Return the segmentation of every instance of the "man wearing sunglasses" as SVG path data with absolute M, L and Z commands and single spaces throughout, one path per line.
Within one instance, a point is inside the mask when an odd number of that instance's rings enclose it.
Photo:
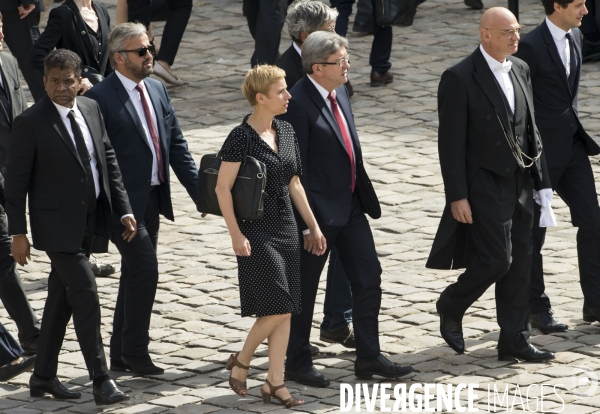
M 114 241 L 122 257 L 121 275 L 113 325 L 113 334 L 110 344 L 111 369 L 119 371 L 130 370 L 139 375 L 155 375 L 163 373 L 163 369 L 154 365 L 148 353 L 150 320 L 159 276 L 156 250 L 159 230 L 160 214 L 170 220 L 174 220 L 170 184 L 170 166 L 192 199 L 196 198 L 198 191 L 197 167 L 189 152 L 169 97 L 163 84 L 148 77 L 153 71 L 153 57 L 154 49 L 149 40 L 144 25 L 137 23 L 125 23 L 118 26 L 111 32 L 108 48 L 109 60 L 116 71 L 85 94 L 97 101 L 104 117 L 106 128 L 120 165 L 124 182 L 138 226 L 138 236 L 130 243 L 125 243 L 118 239 Z M 117 229 L 122 225 L 115 223 Z

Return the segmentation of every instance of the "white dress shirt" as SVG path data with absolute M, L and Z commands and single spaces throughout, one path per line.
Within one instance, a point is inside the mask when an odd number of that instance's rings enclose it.
M 74 102 L 73 108 L 69 108 L 59 105 L 54 102 L 53 103 L 57 110 L 64 124 L 75 147 L 77 150 L 77 146 L 71 125 L 71 121 L 67 117 L 70 111 L 73 111 L 75 119 L 80 128 L 89 154 L 91 159 L 90 160 L 91 167 L 94 183 L 96 198 L 99 196 L 100 192 L 99 175 L 97 165 L 97 159 L 93 142 L 92 137 L 86 122 L 78 108 L 76 100 Z
M 557 26 L 551 21 L 546 17 L 546 23 L 552 36 L 558 51 L 560 57 L 565 67 L 567 79 L 570 74 L 570 64 L 571 60 L 569 43 L 566 37 L 567 33 L 571 34 L 571 29 L 567 32 Z
M 511 63 L 506 60 L 502 63 L 491 57 L 484 49 L 480 44 L 480 49 L 491 70 L 499 84 L 505 95 L 508 101 L 512 111 L 514 114 L 515 108 L 515 104 L 514 87 L 511 79 L 508 72 L 504 69 L 503 64 L 507 62 Z
M 140 94 L 135 88 L 138 84 L 119 73 L 119 71 L 114 71 L 127 91 L 139 117 L 146 136 L 147 142 L 151 150 L 153 160 L 152 164 L 151 185 L 160 185 L 158 174 L 157 160 L 155 148 L 150 134 L 143 107 Z M 155 110 L 154 109 L 149 95 L 143 81 L 139 84 L 143 88 L 146 99 L 151 110 L 151 114 L 154 125 L 157 130 L 157 135 L 159 134 Z
M 295 49 L 298 53 L 301 57 L 302 56 L 302 52 L 300 47 L 294 42 L 293 41 L 293 45 Z

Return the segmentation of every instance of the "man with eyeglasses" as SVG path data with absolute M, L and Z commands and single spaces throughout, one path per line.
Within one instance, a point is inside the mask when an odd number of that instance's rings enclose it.
M 540 351 L 529 343 L 530 330 L 528 306 L 528 289 L 531 273 L 531 231 L 533 220 L 533 188 L 551 193 L 550 180 L 535 123 L 533 101 L 528 68 L 524 62 L 511 56 L 518 50 L 520 27 L 514 15 L 504 7 L 494 7 L 484 13 L 480 22 L 480 46 L 469 56 L 443 73 L 438 90 L 439 129 L 438 146 L 446 199 L 446 204 L 427 264 L 430 269 L 465 269 L 456 282 L 448 286 L 441 294 L 436 306 L 440 319 L 441 336 L 453 350 L 460 354 L 466 352 L 461 322 L 467 310 L 494 282 L 497 319 L 500 330 L 498 345 L 498 359 L 504 361 L 543 361 L 555 358 L 552 353 Z
M 361 150 L 347 90 L 343 85 L 347 80 L 347 72 L 350 67 L 346 39 L 332 32 L 318 31 L 309 35 L 303 45 L 302 64 L 306 75 L 292 88 L 288 111 L 281 118 L 291 123 L 297 135 L 303 171 L 301 178 L 311 208 L 327 241 L 328 248 L 335 247 L 351 285 L 353 301 L 353 319 L 356 350 L 355 375 L 360 378 L 370 378 L 375 375 L 391 378 L 397 378 L 412 372 L 412 368 L 391 362 L 381 354 L 378 333 L 378 317 L 381 301 L 381 269 L 370 227 L 365 214 L 377 220 L 381 215 L 380 204 L 364 167 Z M 328 255 L 317 256 L 301 253 L 301 283 L 302 313 L 292 316 L 285 371 L 285 378 L 305 385 L 327 387 L 331 382 L 313 366 L 309 343 L 315 302 L 320 276 Z M 304 234 L 305 244 L 309 242 L 307 225 L 298 217 L 299 230 Z
M 600 146 L 585 130 L 579 118 L 577 103 L 582 60 L 582 44 L 580 27 L 583 17 L 588 13 L 584 0 L 542 0 L 546 15 L 545 20 L 522 39 L 517 56 L 525 61 L 530 68 L 535 110 L 535 120 L 540 132 L 548 165 L 552 186 L 570 208 L 572 226 L 577 227 L 577 248 L 581 289 L 584 295 L 583 318 L 587 322 L 600 321 L 600 208 L 592 168 L 588 156 L 600 154 Z M 545 333 L 567 331 L 568 326 L 559 322 L 553 317 L 550 301 L 545 292 L 543 269 L 543 258 L 541 252 L 547 230 L 537 225 L 541 214 L 541 207 L 536 204 L 533 231 L 533 262 L 529 304 L 531 324 Z M 539 192 L 540 199 L 553 196 Z
M 130 243 L 123 243 L 120 239 L 113 240 L 122 257 L 121 276 L 114 316 L 113 329 L 110 345 L 111 370 L 124 371 L 130 370 L 139 375 L 160 375 L 165 371 L 154 364 L 149 355 L 149 327 L 159 274 L 158 270 L 157 247 L 160 219 L 161 214 L 170 220 L 175 220 L 171 201 L 170 166 L 194 201 L 198 192 L 198 178 L 196 165 L 190 154 L 168 94 L 163 84 L 151 78 L 154 47 L 150 44 L 144 24 L 134 23 L 124 23 L 114 28 L 110 35 L 108 48 L 109 58 L 115 72 L 86 92 L 87 96 L 97 101 L 103 114 L 105 125 L 122 172 L 124 186 L 128 193 L 134 215 L 138 223 L 138 236 Z M 120 229 L 120 223 L 115 223 L 116 228 Z

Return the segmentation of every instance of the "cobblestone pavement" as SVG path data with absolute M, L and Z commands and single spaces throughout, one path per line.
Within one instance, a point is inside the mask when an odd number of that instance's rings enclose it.
M 417 371 L 404 381 L 409 386 L 413 383 L 479 383 L 477 408 L 488 412 L 488 383 L 502 390 L 510 383 L 511 405 L 517 384 L 521 387 L 524 400 L 528 384 L 560 384 L 557 395 L 547 386 L 543 409 L 575 413 L 600 412 L 600 393 L 584 398 L 572 379 L 575 366 L 600 371 L 600 326 L 582 321 L 582 295 L 578 281 L 575 232 L 568 221 L 568 209 L 559 199 L 554 203 L 559 226 L 549 230 L 545 250 L 547 290 L 559 320 L 570 324 L 569 332 L 546 336 L 534 329 L 532 344 L 557 353 L 557 361 L 549 364 L 513 364 L 497 361 L 495 346 L 498 334 L 493 290 L 488 291 L 470 310 L 463 321 L 468 352 L 457 356 L 440 338 L 434 303 L 441 290 L 456 278 L 458 272 L 426 270 L 424 266 L 445 201 L 438 161 L 436 139 L 437 128 L 436 91 L 441 72 L 473 51 L 477 44 L 479 12 L 468 8 L 460 1 L 427 0 L 419 9 L 413 27 L 395 28 L 392 58 L 395 82 L 384 88 L 370 88 L 368 58 L 372 37 L 349 36 L 352 65 L 350 76 L 355 92 L 353 107 L 366 161 L 383 207 L 383 218 L 371 222 L 383 270 L 383 298 L 379 325 L 382 348 L 392 361 L 413 365 Z M 150 351 L 154 360 L 167 369 L 164 375 L 148 378 L 114 374 L 120 386 L 132 396 L 129 402 L 106 410 L 117 413 L 284 412 L 279 405 L 261 403 L 259 388 L 266 375 L 267 361 L 266 345 L 260 346 L 249 373 L 249 396 L 240 399 L 228 387 L 224 364 L 229 354 L 239 350 L 253 319 L 240 317 L 235 260 L 223 219 L 214 217 L 202 219 L 180 184 L 174 182 L 175 223 L 163 219 L 158 252 L 161 275 L 152 319 Z M 250 109 L 239 90 L 253 48 L 239 0 L 197 0 L 174 69 L 190 85 L 168 89 L 195 159 L 218 149 L 227 133 Z M 72 402 L 31 398 L 27 387 L 29 373 L 0 386 L 0 411 L 14 413 L 65 412 L 98 413 L 77 341 L 71 324 L 60 357 L 59 377 L 70 388 L 83 391 L 82 399 Z M 334 381 L 329 388 L 317 389 L 288 382 L 290 390 L 307 401 L 296 410 L 307 412 L 339 412 L 340 383 L 358 383 L 353 374 L 354 352 L 318 341 L 318 325 L 321 321 L 325 282 L 323 277 L 318 294 L 312 342 L 321 348 L 314 364 Z M 600 63 L 584 64 L 579 105 L 583 122 L 590 133 L 600 135 Z M 45 255 L 34 251 L 34 261 L 20 271 L 33 307 L 40 316 L 44 305 L 49 261 Z M 108 345 L 119 278 L 113 277 L 97 279 L 103 312 L 102 334 Z M 529 30 L 543 19 L 542 7 L 537 0 L 521 0 L 521 23 Z M 540 394 L 540 386 L 531 388 L 529 410 L 541 412 L 532 396 Z M 117 263 L 119 258 L 114 247 L 101 259 Z M 281 43 L 282 52 L 290 43 L 286 32 Z M 594 171 L 600 177 L 598 158 L 593 158 Z M 10 321 L 6 312 L 0 309 L 2 322 Z M 16 334 L 15 324 L 8 322 L 7 327 Z M 517 397 L 515 410 L 524 410 Z M 486 6 L 505 4 L 485 0 Z M 110 11 L 113 17 L 115 0 L 111 0 Z

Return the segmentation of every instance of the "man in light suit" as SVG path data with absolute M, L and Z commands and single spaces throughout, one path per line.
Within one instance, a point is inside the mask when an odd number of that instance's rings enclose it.
M 524 60 L 530 68 L 535 110 L 535 120 L 540 132 L 549 171 L 549 177 L 553 188 L 570 208 L 572 223 L 577 228 L 577 247 L 581 288 L 584 294 L 583 317 L 586 321 L 600 321 L 600 209 L 589 155 L 600 154 L 600 147 L 585 130 L 579 118 L 577 103 L 582 60 L 581 35 L 579 28 L 583 17 L 587 12 L 584 0 L 542 0 L 547 18 L 522 39 L 516 56 Z M 540 208 L 536 203 L 533 233 L 533 262 L 529 304 L 531 323 L 545 333 L 565 331 L 568 327 L 555 319 L 552 315 L 550 300 L 544 291 L 543 262 L 541 251 L 545 239 L 546 229 L 537 225 L 540 215 Z
M 114 153 L 103 125 L 100 110 L 95 102 L 83 97 L 76 98 L 81 82 L 81 59 L 73 52 L 63 49 L 59 49 L 50 53 L 45 61 L 44 82 L 48 96 L 15 118 L 10 136 L 6 168 L 6 209 L 12 241 L 12 254 L 17 263 L 25 265 L 30 257 L 30 245 L 27 235 L 26 199 L 28 198 L 33 247 L 46 252 L 51 262 L 51 271 L 48 281 L 48 295 L 44 311 L 35 369 L 29 381 L 31 397 L 41 397 L 48 393 L 59 399 L 80 399 L 80 393 L 67 390 L 57 378 L 58 359 L 67 325 L 72 316 L 77 337 L 93 386 L 93 395 L 97 405 L 113 404 L 129 399 L 108 376 L 100 328 L 100 308 L 95 279 L 88 261 L 93 235 L 97 232 L 106 236 L 112 235 L 112 220 L 113 214 L 125 227 L 118 237 L 128 242 L 136 235 L 136 226 Z
M 116 71 L 85 94 L 97 101 L 104 117 L 105 124 L 121 168 L 124 182 L 138 226 L 138 236 L 130 243 L 124 243 L 117 238 L 114 242 L 122 257 L 121 275 L 114 319 L 110 350 L 111 370 L 130 370 L 139 375 L 161 374 L 164 370 L 154 365 L 148 353 L 150 319 L 158 281 L 158 261 L 156 252 L 161 214 L 169 220 L 174 220 L 170 183 L 169 165 L 194 201 L 198 195 L 198 170 L 188 148 L 166 90 L 162 83 L 148 77 L 152 73 L 153 49 L 143 24 L 125 23 L 114 28 L 109 39 L 108 51 L 110 62 Z
M 520 27 L 514 15 L 504 7 L 494 7 L 484 13 L 480 22 L 481 45 L 469 56 L 443 73 L 438 90 L 439 129 L 438 136 L 439 155 L 447 202 L 426 267 L 435 269 L 466 268 L 465 272 L 442 292 L 436 305 L 440 318 L 441 335 L 451 348 L 460 354 L 466 352 L 461 323 L 465 312 L 492 284 L 496 284 L 497 321 L 501 329 L 498 344 L 498 359 L 503 360 L 542 361 L 555 358 L 552 353 L 539 351 L 529 343 L 530 332 L 527 288 L 531 272 L 531 231 L 533 220 L 533 187 L 551 193 L 550 181 L 535 122 L 528 67 L 524 62 L 511 56 L 518 48 Z
M 2 16 L 0 13 L 0 298 L 11 318 L 15 321 L 19 332 L 18 336 L 21 347 L 27 355 L 36 354 L 40 329 L 39 322 L 31 307 L 24 291 L 14 259 L 11 254 L 11 239 L 8 234 L 8 224 L 4 208 L 5 204 L 4 193 L 4 179 L 9 136 L 13 121 L 17 116 L 27 109 L 27 102 L 19 80 L 17 63 L 11 55 L 2 51 L 3 29 Z
M 305 75 L 291 90 L 292 97 L 287 113 L 280 117 L 291 123 L 297 135 L 302 164 L 302 183 L 312 210 L 328 242 L 328 248 L 335 247 L 351 285 L 353 301 L 353 318 L 356 347 L 355 376 L 368 379 L 374 375 L 395 378 L 412 372 L 412 367 L 403 367 L 386 359 L 380 352 L 378 332 L 378 316 L 381 300 L 381 269 L 370 227 L 365 213 L 376 219 L 380 217 L 381 211 L 378 199 L 363 165 L 362 154 L 347 91 L 343 84 L 347 81 L 348 59 L 346 39 L 332 32 L 318 31 L 308 36 L 302 48 L 302 61 Z M 302 384 L 323 387 L 331 382 L 313 366 L 309 346 L 309 341 L 316 295 L 321 273 L 328 255 L 317 256 L 301 253 L 301 283 L 302 313 L 292 317 L 285 372 L 286 378 Z M 300 229 L 306 237 L 308 231 L 306 224 L 297 216 Z

